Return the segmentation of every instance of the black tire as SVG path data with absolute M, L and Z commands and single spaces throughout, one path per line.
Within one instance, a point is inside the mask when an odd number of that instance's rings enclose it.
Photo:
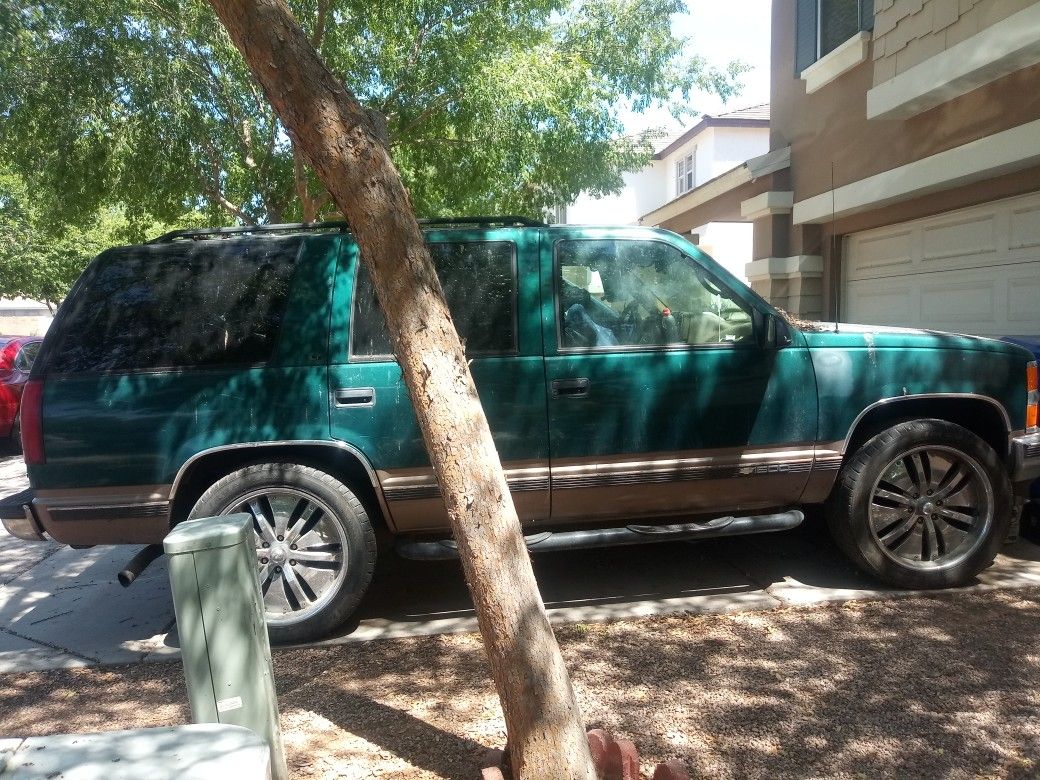
M 261 463 L 240 469 L 220 479 L 202 494 L 190 514 L 190 518 L 225 515 L 245 511 L 253 516 L 269 634 L 273 644 L 298 643 L 322 638 L 346 621 L 359 604 L 373 576 L 377 553 L 376 536 L 363 505 L 348 487 L 330 475 L 315 468 L 292 463 Z
M 1011 488 L 1007 473 L 993 449 L 973 433 L 960 426 L 938 419 L 921 419 L 898 424 L 871 438 L 847 461 L 827 505 L 827 523 L 838 546 L 862 570 L 888 584 L 911 589 L 945 588 L 965 584 L 992 562 L 1008 533 L 1011 517 Z

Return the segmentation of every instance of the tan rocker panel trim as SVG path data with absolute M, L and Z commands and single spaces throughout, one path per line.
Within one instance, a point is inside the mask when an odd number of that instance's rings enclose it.
M 440 493 L 435 474 L 429 467 L 411 469 L 391 470 L 378 470 L 377 474 L 385 497 L 388 502 L 440 498 Z M 544 460 L 530 462 L 514 462 L 504 469 L 511 493 L 533 491 L 547 491 L 550 487 L 550 470 Z
M 551 485 L 555 490 L 630 484 L 645 484 L 788 473 L 803 473 L 811 471 L 819 455 L 825 456 L 817 465 L 821 470 L 834 470 L 840 465 L 841 453 L 827 450 L 820 454 L 811 442 L 764 449 L 729 448 L 681 453 L 650 453 L 638 455 L 638 460 L 631 455 L 613 456 L 591 462 L 588 458 L 559 460 L 552 468 Z M 388 502 L 437 498 L 440 494 L 435 475 L 429 468 L 377 472 Z M 548 490 L 550 486 L 550 468 L 543 466 L 512 466 L 505 469 L 511 492 Z

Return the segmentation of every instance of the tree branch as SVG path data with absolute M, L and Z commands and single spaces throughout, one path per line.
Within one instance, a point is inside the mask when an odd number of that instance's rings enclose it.
M 312 45 L 316 50 L 320 50 L 321 45 L 326 29 L 328 12 L 330 4 L 329 0 L 318 0 L 317 15 L 315 27 L 310 40 Z
M 227 211 L 245 224 L 250 225 L 257 225 L 256 220 L 247 213 L 243 209 L 227 199 L 222 190 L 220 183 L 220 172 L 219 157 L 211 144 L 207 148 L 210 167 L 210 177 L 201 176 L 204 193 L 215 203 Z
M 430 22 L 424 22 L 418 30 L 409 56 L 397 79 L 397 84 L 386 97 L 381 104 L 380 113 L 387 115 L 391 101 L 396 98 L 404 88 L 405 81 L 404 76 L 415 66 L 426 38 L 431 32 L 450 18 L 446 16 Z
M 408 133 L 417 127 L 428 118 L 451 97 L 446 93 L 440 93 L 434 97 L 426 108 L 413 120 L 396 134 L 402 138 L 406 138 Z

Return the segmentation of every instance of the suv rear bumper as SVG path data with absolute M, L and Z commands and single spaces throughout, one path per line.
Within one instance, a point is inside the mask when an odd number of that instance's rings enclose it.
M 1028 482 L 1040 477 L 1040 432 L 1013 436 L 1010 441 L 1010 475 L 1012 483 Z
M 5 529 L 14 537 L 28 541 L 45 541 L 42 527 L 35 515 L 33 507 L 35 492 L 30 488 L 0 500 L 0 521 Z
M 0 500 L 0 521 L 9 533 L 20 539 L 35 541 L 49 539 L 71 545 L 91 546 L 97 544 L 148 544 L 161 542 L 170 529 L 170 515 L 169 486 L 132 486 L 111 488 L 37 491 L 31 488 Z

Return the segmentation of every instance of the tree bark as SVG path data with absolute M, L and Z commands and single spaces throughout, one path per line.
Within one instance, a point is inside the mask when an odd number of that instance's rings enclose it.
M 282 0 L 210 0 L 295 143 L 313 167 L 352 228 L 379 299 L 447 509 L 507 725 L 514 777 L 527 779 L 592 780 L 596 777 L 579 711 L 563 659 L 544 610 L 500 460 L 408 194 L 366 111 L 321 61 Z

